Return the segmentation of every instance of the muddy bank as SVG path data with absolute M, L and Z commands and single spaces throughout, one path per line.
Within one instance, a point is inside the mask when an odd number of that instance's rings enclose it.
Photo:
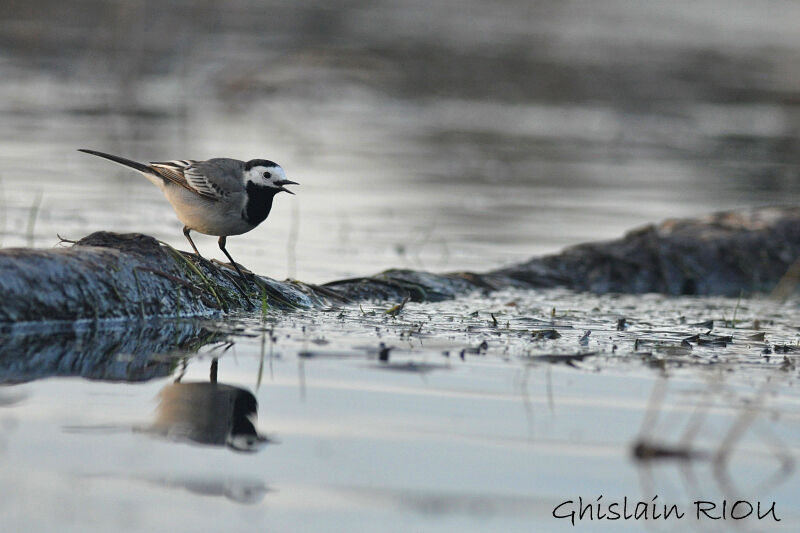
M 61 320 L 201 316 L 233 311 L 283 310 L 322 307 L 363 300 L 410 301 L 440 301 L 476 290 L 490 291 L 506 287 L 564 287 L 580 291 L 634 293 L 657 292 L 674 295 L 732 295 L 773 290 L 797 259 L 800 251 L 800 208 L 766 208 L 755 210 L 719 213 L 695 219 L 670 220 L 631 231 L 620 239 L 571 247 L 562 252 L 486 273 L 467 272 L 440 274 L 407 270 L 390 270 L 368 277 L 334 281 L 321 286 L 248 274 L 246 280 L 240 280 L 230 267 L 173 249 L 141 234 L 94 233 L 64 249 L 9 249 L 0 251 L 0 324 Z
M 325 292 L 312 286 L 293 282 L 280 282 L 251 274 L 242 282 L 232 268 L 169 247 L 146 235 L 98 232 L 85 237 L 68 248 L 44 249 L 9 249 L 0 251 L 0 293 L 4 296 L 0 308 L 0 324 L 62 320 L 205 316 L 232 311 L 251 311 L 263 308 L 309 308 L 324 303 L 316 294 Z
M 569 248 L 558 254 L 532 259 L 527 262 L 498 270 L 493 273 L 533 287 L 547 287 L 560 286 L 597 293 L 642 293 L 653 292 L 674 295 L 722 295 L 735 296 L 741 293 L 770 292 L 800 257 L 800 208 L 789 207 L 723 212 L 692 219 L 674 219 L 633 230 L 620 239 L 606 242 L 584 244 Z
M 565 288 L 596 293 L 662 293 L 672 295 L 712 295 L 737 296 L 741 293 L 772 292 L 800 257 L 800 207 L 774 208 L 721 212 L 698 218 L 670 220 L 638 228 L 615 240 L 583 244 L 568 248 L 557 254 L 533 258 L 526 262 L 483 273 L 434 274 L 407 270 L 390 270 L 373 277 L 332 282 L 326 285 L 349 297 L 359 299 L 369 298 L 400 299 L 408 295 L 412 301 L 437 301 L 474 289 L 493 290 L 508 287 L 537 288 Z

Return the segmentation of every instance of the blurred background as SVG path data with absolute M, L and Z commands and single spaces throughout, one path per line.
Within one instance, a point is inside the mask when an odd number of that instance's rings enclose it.
M 296 197 L 280 196 L 268 220 L 250 234 L 229 239 L 228 248 L 237 261 L 262 274 L 317 282 L 399 266 L 435 270 L 488 269 L 586 240 L 612 238 L 641 223 L 722 209 L 797 202 L 800 182 L 800 2 L 689 0 L 659 1 L 380 1 L 290 2 L 243 0 L 170 1 L 4 0 L 0 5 L 0 246 L 56 246 L 57 234 L 74 240 L 94 231 L 145 232 L 187 250 L 179 222 L 157 189 L 133 172 L 75 151 L 84 146 L 144 161 L 208 157 L 267 158 L 279 162 L 299 185 Z M 214 238 L 195 238 L 204 255 L 221 258 Z

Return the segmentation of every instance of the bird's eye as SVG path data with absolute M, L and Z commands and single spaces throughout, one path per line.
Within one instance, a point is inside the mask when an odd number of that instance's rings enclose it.
M 271 173 L 269 172 L 265 172 L 264 171 L 263 176 L 266 179 L 270 179 L 271 177 Z

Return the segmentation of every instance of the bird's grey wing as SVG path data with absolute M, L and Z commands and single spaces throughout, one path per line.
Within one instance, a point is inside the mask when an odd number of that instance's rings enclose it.
M 242 180 L 243 170 L 245 163 L 239 160 L 226 158 L 215 158 L 196 162 L 185 170 L 184 174 L 188 182 L 196 189 L 205 193 L 213 195 L 221 199 L 243 191 L 244 186 Z
M 204 198 L 216 201 L 223 199 L 227 195 L 226 191 L 215 185 L 215 180 L 211 177 L 205 175 L 204 168 L 208 163 L 204 161 L 186 160 L 174 160 L 163 162 L 151 162 L 150 166 L 160 175 L 171 182 L 195 193 Z

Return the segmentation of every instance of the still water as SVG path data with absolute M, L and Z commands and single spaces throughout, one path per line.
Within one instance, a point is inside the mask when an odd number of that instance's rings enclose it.
M 8 2 L 0 3 L 0 245 L 50 247 L 95 231 L 143 232 L 185 249 L 181 226 L 156 188 L 133 173 L 74 151 L 89 147 L 141 160 L 224 157 L 276 159 L 299 185 L 296 197 L 281 196 L 264 225 L 227 243 L 232 255 L 255 272 L 317 283 L 402 266 L 440 271 L 493 268 L 583 241 L 612 238 L 639 224 L 714 210 L 796 202 L 800 191 L 800 4 L 793 2 L 465 1 L 423 2 L 173 2 Z M 692 500 L 774 500 L 781 523 L 746 522 L 751 529 L 798 528 L 798 401 L 793 354 L 762 354 L 767 345 L 797 343 L 797 302 L 605 297 L 547 292 L 479 295 L 454 302 L 412 305 L 390 319 L 387 304 L 264 317 L 231 317 L 221 322 L 68 326 L 47 335 L 4 330 L 0 339 L 0 510 L 4 531 L 228 530 L 339 531 L 403 530 L 482 531 L 574 530 L 568 521 L 551 518 L 552 507 L 571 498 L 656 500 L 690 509 Z M 732 452 L 722 464 L 707 457 L 636 463 L 629 450 L 642 433 L 682 451 Z M 247 453 L 222 427 L 245 427 L 249 393 L 259 402 L 254 430 L 258 450 Z M 715 335 L 733 335 L 733 343 L 687 347 L 680 340 L 705 331 L 713 318 Z M 734 528 L 731 522 L 656 523 L 659 530 Z M 642 522 L 578 523 L 588 531 L 644 528 Z M 201 253 L 220 258 L 215 238 L 196 237 Z M 532 330 L 558 329 L 559 339 L 535 340 Z M 218 385 L 207 384 L 216 357 Z M 395 348 L 382 363 L 380 342 Z M 628 329 L 616 331 L 619 317 L 628 317 Z
M 796 362 L 779 354 L 764 355 L 765 347 L 797 343 L 797 304 L 705 298 L 592 297 L 560 291 L 506 292 L 433 304 L 408 304 L 396 318 L 386 314 L 387 306 L 369 305 L 318 312 L 231 318 L 223 322 L 175 323 L 143 335 L 130 325 L 121 332 L 71 329 L 50 340 L 51 349 L 25 350 L 42 336 L 17 334 L 4 351 L 0 443 L 0 509 L 7 531 L 207 530 L 278 531 L 487 531 L 573 530 L 569 520 L 552 518 L 553 509 L 565 500 L 644 501 L 679 506 L 685 518 L 658 523 L 583 521 L 577 525 L 591 531 L 641 530 L 738 530 L 735 524 L 695 520 L 692 501 L 773 503 L 779 521 L 743 521 L 754 530 L 795 530 L 800 520 L 796 497 L 800 490 L 796 467 L 800 441 Z M 632 449 L 640 441 L 683 454 L 649 461 L 633 459 Z M 734 338 L 723 346 L 680 341 L 708 330 L 708 319 L 716 319 L 715 334 Z M 242 419 L 254 409 L 248 398 L 258 400 L 257 417 L 249 427 Z M 556 330 L 559 338 L 538 338 L 541 330 Z M 735 308 L 737 329 L 725 326 Z

